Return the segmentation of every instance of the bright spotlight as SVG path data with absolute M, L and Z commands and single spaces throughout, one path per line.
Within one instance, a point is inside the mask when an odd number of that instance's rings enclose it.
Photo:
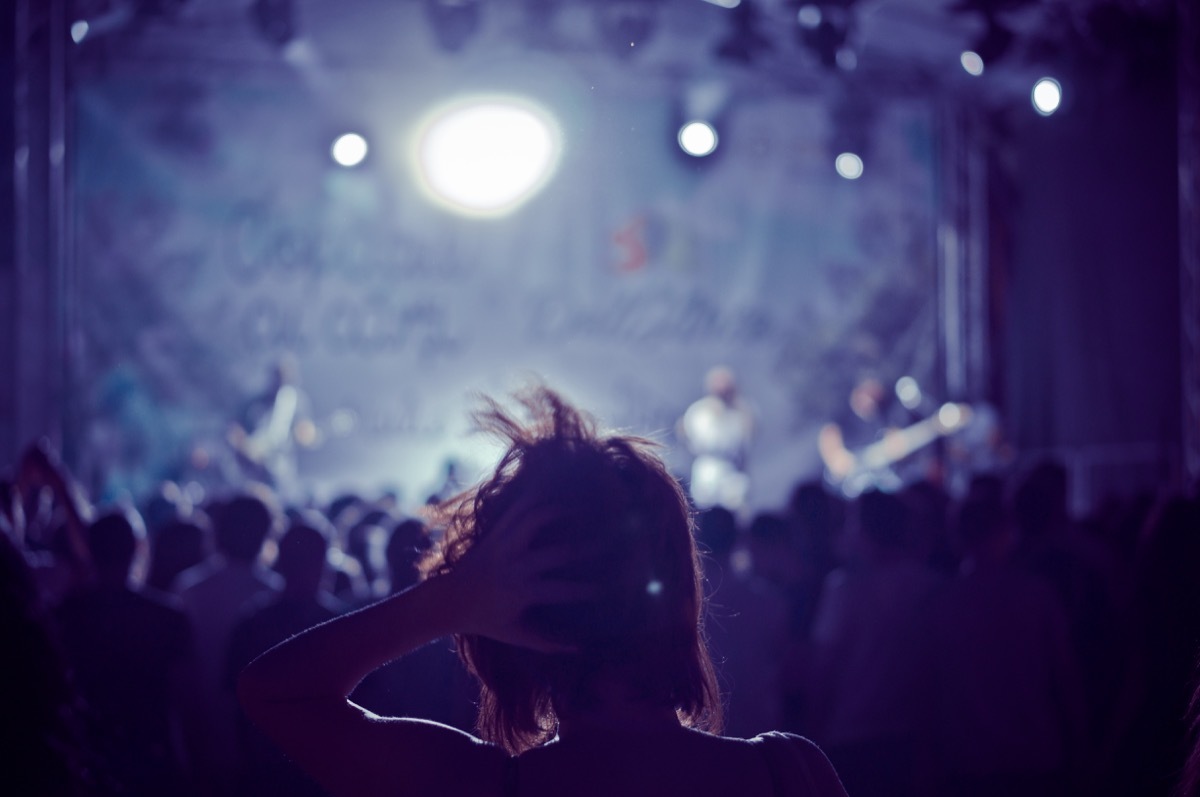
M 979 76 L 983 74 L 985 67 L 984 61 L 980 55 L 973 51 L 967 50 L 962 53 L 960 57 L 960 62 L 964 70 L 972 76 Z
M 78 20 L 71 25 L 70 30 L 70 34 L 73 41 L 77 44 L 81 43 L 87 35 L 90 27 L 88 22 L 84 20 Z
M 693 121 L 687 123 L 680 128 L 678 135 L 678 142 L 682 149 L 690 155 L 697 157 L 703 157 L 712 153 L 718 145 L 718 137 L 716 131 L 710 124 L 700 121 Z
M 338 137 L 331 146 L 331 154 L 335 162 L 344 167 L 350 168 L 358 165 L 364 160 L 368 152 L 368 144 L 364 137 L 356 133 L 347 133 Z
M 849 152 L 845 152 L 838 155 L 835 160 L 835 167 L 839 175 L 848 180 L 855 180 L 862 176 L 863 172 L 863 163 L 861 158 L 856 154 Z
M 561 136 L 557 125 L 548 113 L 527 102 L 515 98 L 493 97 L 459 102 L 437 111 L 419 128 L 415 148 L 416 167 L 424 186 L 433 198 L 453 210 L 470 215 L 495 216 L 507 213 L 535 194 L 549 179 L 561 153 Z
M 1062 99 L 1062 91 L 1060 83 L 1053 78 L 1043 77 L 1036 82 L 1031 93 L 1032 103 L 1039 114 L 1046 116 L 1053 114 L 1060 106 Z

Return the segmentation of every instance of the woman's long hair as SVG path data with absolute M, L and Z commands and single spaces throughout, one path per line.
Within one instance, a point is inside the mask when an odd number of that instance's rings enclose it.
M 587 708 L 597 700 L 596 685 L 602 681 L 621 685 L 632 699 L 675 708 L 683 724 L 718 733 L 721 726 L 721 709 L 714 671 L 702 634 L 703 590 L 688 501 L 679 485 L 653 451 L 655 443 L 639 437 L 600 434 L 594 420 L 568 404 L 555 392 L 539 385 L 515 396 L 530 418 L 525 423 L 491 399 L 474 417 L 480 428 L 501 438 L 507 450 L 491 476 L 477 487 L 437 506 L 433 514 L 445 535 L 421 567 L 426 576 L 449 572 L 480 538 L 494 532 L 501 517 L 518 502 L 532 497 L 561 510 L 563 519 L 545 527 L 533 547 L 571 542 L 598 553 L 556 575 L 597 586 L 598 597 L 588 601 L 531 608 L 524 619 L 533 629 L 576 648 L 571 654 L 544 654 L 477 636 L 457 636 L 459 656 L 482 684 L 477 727 L 483 737 L 516 754 L 550 740 L 557 731 L 556 709 Z

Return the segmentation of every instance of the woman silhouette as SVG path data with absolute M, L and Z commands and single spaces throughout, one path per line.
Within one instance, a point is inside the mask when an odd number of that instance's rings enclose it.
M 748 740 L 719 737 L 721 714 L 714 673 L 702 636 L 703 594 L 687 499 L 646 439 L 598 433 L 595 423 L 550 390 L 539 386 L 518 396 L 530 419 L 525 423 L 491 400 L 475 420 L 507 443 L 506 453 L 485 483 L 439 506 L 445 536 L 425 564 L 426 579 L 409 590 L 300 634 L 263 655 L 242 672 L 238 693 L 249 715 L 280 747 L 334 795 L 664 795 L 845 795 L 837 775 L 817 746 L 798 736 L 771 732 Z M 462 660 L 481 683 L 477 737 L 425 720 L 375 717 L 346 699 L 366 673 L 429 642 L 453 633 Z

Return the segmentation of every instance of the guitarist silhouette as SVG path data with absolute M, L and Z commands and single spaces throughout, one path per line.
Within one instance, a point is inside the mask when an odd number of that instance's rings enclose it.
M 885 402 L 886 392 L 878 378 L 868 377 L 861 380 L 851 391 L 849 402 L 850 413 L 839 422 L 831 422 L 821 428 L 818 439 L 818 448 L 826 469 L 826 480 L 848 497 L 855 497 L 870 488 L 890 492 L 900 489 L 910 480 L 901 471 L 900 464 L 933 442 L 962 428 L 970 420 L 971 410 L 966 405 L 949 403 L 943 405 L 932 415 L 914 422 L 900 417 L 895 408 Z

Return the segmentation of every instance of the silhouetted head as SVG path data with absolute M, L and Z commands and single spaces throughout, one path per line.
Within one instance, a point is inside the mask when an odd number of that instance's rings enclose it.
M 1011 533 L 1011 521 L 1004 502 L 995 490 L 986 486 L 968 494 L 955 513 L 953 528 L 955 537 L 964 554 L 973 555 L 990 552 L 999 555 L 1004 553 Z
M 169 590 L 175 578 L 185 570 L 203 561 L 208 551 L 205 529 L 197 523 L 186 521 L 176 521 L 166 525 L 153 534 L 151 542 L 151 565 L 147 580 L 148 585 L 163 591 Z
M 852 390 L 850 396 L 850 404 L 853 411 L 861 418 L 868 420 L 875 418 L 880 413 L 880 408 L 885 396 L 885 392 L 882 382 L 876 377 L 865 377 Z
M 431 546 L 427 528 L 421 520 L 407 517 L 396 524 L 388 540 L 385 553 L 391 583 L 390 588 L 393 593 L 399 592 L 415 584 L 419 579 L 419 563 L 428 552 Z
M 1066 468 L 1059 462 L 1048 460 L 1036 465 L 1021 479 L 1013 496 L 1013 513 L 1022 533 L 1028 537 L 1040 537 L 1052 532 L 1067 520 L 1068 478 Z
M 320 588 L 326 569 L 326 559 L 329 543 L 326 535 L 309 524 L 293 523 L 280 539 L 274 568 L 284 579 L 286 592 L 292 595 L 314 596 Z
M 893 494 L 873 490 L 864 493 L 855 501 L 854 509 L 858 529 L 865 540 L 878 547 L 888 549 L 905 549 L 912 543 L 910 509 L 901 498 Z
M 531 501 L 561 511 L 560 519 L 544 527 L 532 547 L 572 544 L 596 553 L 557 575 L 593 585 L 599 597 L 589 601 L 533 608 L 525 618 L 531 627 L 578 650 L 569 654 L 545 654 L 475 636 L 458 637 L 460 655 L 482 684 L 478 727 L 483 736 L 516 753 L 551 739 L 557 730 L 557 712 L 586 710 L 600 701 L 599 687 L 618 685 L 632 701 L 675 708 L 683 723 L 713 730 L 720 726 L 720 707 L 712 665 L 701 636 L 702 581 L 686 495 L 644 438 L 600 434 L 594 422 L 547 388 L 534 388 L 517 396 L 530 418 L 524 423 L 492 401 L 476 418 L 482 428 L 499 436 L 508 447 L 494 473 L 479 487 L 440 506 L 446 530 L 442 543 L 425 564 L 426 573 L 451 571 L 477 540 L 497 531 L 498 522 L 511 507 Z
M 123 583 L 128 576 L 136 553 L 139 539 L 142 535 L 139 529 L 124 512 L 112 512 L 97 519 L 88 526 L 86 534 L 87 544 L 92 563 L 98 576 L 102 581 Z
M 261 500 L 249 495 L 241 495 L 215 508 L 213 516 L 216 545 L 219 551 L 231 560 L 249 563 L 258 556 L 274 522 L 271 511 Z
M 707 392 L 727 403 L 732 402 L 737 393 L 736 379 L 732 370 L 726 366 L 715 366 L 708 371 L 705 378 L 705 384 Z
M 732 511 L 722 506 L 714 506 L 699 513 L 696 519 L 696 537 L 701 546 L 719 562 L 727 562 L 735 545 L 737 536 L 737 519 Z
M 832 536 L 836 516 L 833 498 L 820 481 L 809 481 L 796 484 L 789 497 L 788 510 L 799 525 L 805 532 L 824 537 Z

